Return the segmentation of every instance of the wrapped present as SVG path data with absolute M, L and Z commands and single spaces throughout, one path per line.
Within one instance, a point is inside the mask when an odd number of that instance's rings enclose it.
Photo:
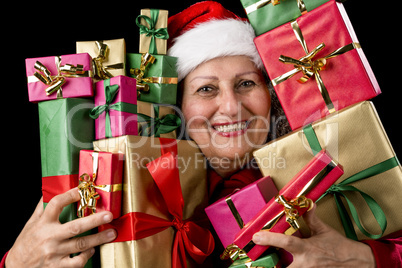
M 177 87 L 178 79 L 177 80 L 178 75 L 176 67 L 177 58 L 169 56 L 159 55 L 151 55 L 148 53 L 143 54 L 127 53 L 126 63 L 128 75 L 137 79 L 137 89 L 139 92 L 138 100 L 142 101 L 155 103 L 176 104 Z
M 68 98 L 66 99 L 53 100 L 38 103 L 39 116 L 40 138 L 41 167 L 42 171 L 42 185 L 43 201 L 45 206 L 55 195 L 63 193 L 68 190 L 78 186 L 79 158 L 79 153 L 81 149 L 91 149 L 94 138 L 94 126 L 93 121 L 89 116 L 89 112 L 93 107 L 93 101 L 89 99 L 77 98 Z M 75 204 L 71 204 L 64 209 L 60 218 L 60 222 L 66 222 L 76 218 L 77 213 Z
M 402 229 L 402 218 L 398 204 L 402 203 L 402 198 L 400 194 L 402 187 L 402 170 L 396 158 L 395 153 L 372 103 L 366 101 L 344 109 L 338 113 L 330 116 L 269 143 L 264 147 L 254 152 L 254 156 L 263 174 L 270 174 L 276 186 L 280 189 L 288 182 L 287 178 L 292 176 L 311 159 L 312 154 L 324 147 L 344 168 L 344 174 L 317 204 L 316 214 L 328 225 L 351 238 L 360 240 L 380 237 Z M 302 232 L 308 233 L 307 228 L 301 228 Z M 271 158 L 277 159 L 275 163 L 268 160 Z M 371 208 L 375 208 L 375 215 L 371 213 Z M 357 220 L 353 226 L 350 219 Z M 359 224 L 365 227 L 359 229 Z
M 236 236 L 234 243 L 226 247 L 223 257 L 227 256 L 234 260 L 240 256 L 245 254 L 254 261 L 269 247 L 254 244 L 251 237 L 257 232 L 261 230 L 267 230 L 278 233 L 291 233 L 295 230 L 299 229 L 298 217 L 302 215 L 313 206 L 313 202 L 317 200 L 343 173 L 342 167 L 331 158 L 324 149 L 303 167 L 280 191 L 278 195 L 270 200 L 250 221 Z
M 258 259 L 254 261 L 248 258 L 239 259 L 233 262 L 229 267 L 230 268 L 245 268 L 252 267 L 273 268 L 278 268 L 282 267 L 279 261 L 278 255 L 275 253 L 271 253 Z
M 168 10 L 150 9 L 141 9 L 141 15 L 137 16 L 136 23 L 139 28 L 140 36 L 139 53 L 146 53 L 164 55 L 167 53 L 167 40 L 169 37 L 167 28 L 168 22 Z
M 109 224 L 101 227 L 101 230 L 108 228 L 116 228 L 118 235 L 112 243 L 102 245 L 100 251 L 102 267 L 186 267 L 185 254 L 187 258 L 187 264 L 191 267 L 195 267 L 195 261 L 201 262 L 213 249 L 213 239 L 208 231 L 198 225 L 208 226 L 204 209 L 208 203 L 205 159 L 195 144 L 190 141 L 128 135 L 110 139 L 94 141 L 94 150 L 124 153 L 125 159 L 123 185 L 122 216 Z
M 88 53 L 92 58 L 94 69 L 94 77 L 95 81 L 101 80 L 108 79 L 115 76 L 121 75 L 125 75 L 125 68 L 126 48 L 125 41 L 122 37 L 121 39 L 106 40 L 86 41 L 82 41 L 76 42 L 76 53 Z
M 269 31 L 277 27 L 295 19 L 329 1 L 327 0 L 287 0 L 283 1 L 275 0 L 240 0 L 243 6 L 249 20 L 254 29 L 257 36 Z
M 123 167 L 123 154 L 104 152 L 98 152 L 90 150 L 80 150 L 79 169 L 79 173 L 80 175 L 78 189 L 81 197 L 78 209 L 78 217 L 84 217 L 90 213 L 94 213 L 102 211 L 108 211 L 112 212 L 114 220 L 115 219 L 121 216 L 121 210 Z
M 343 108 L 359 102 L 370 99 L 381 93 L 379 86 L 360 45 L 342 3 L 331 0 L 300 17 L 293 22 L 285 24 L 266 33 L 256 38 L 255 43 L 260 54 L 290 125 L 293 130 L 315 121 Z
M 175 130 L 181 125 L 181 120 L 179 116 L 175 114 L 174 107 L 166 105 L 149 103 L 137 101 L 136 79 L 124 76 L 118 76 L 110 79 L 97 82 L 95 86 L 95 107 L 91 110 L 90 117 L 95 119 L 95 125 L 96 139 L 100 139 L 128 135 L 138 135 L 171 138 L 176 138 L 176 134 Z
M 85 97 L 89 97 L 93 96 L 92 79 L 92 70 L 91 57 L 86 53 L 66 55 L 32 58 L 26 59 L 26 71 L 28 86 L 29 102 L 37 102 L 62 98 Z
M 263 178 L 262 178 L 251 184 L 232 194 L 217 201 L 213 204 L 207 207 L 205 210 L 220 240 L 225 248 L 234 241 L 236 234 L 258 213 L 271 198 L 276 196 L 278 192 L 271 178 L 268 176 Z

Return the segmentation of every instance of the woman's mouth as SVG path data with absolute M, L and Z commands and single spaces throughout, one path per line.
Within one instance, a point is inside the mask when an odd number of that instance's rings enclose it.
M 246 132 L 247 129 L 249 125 L 249 121 L 242 121 L 238 122 L 230 123 L 225 123 L 213 124 L 212 127 L 217 133 L 218 134 L 225 137 L 229 137 L 241 135 Z

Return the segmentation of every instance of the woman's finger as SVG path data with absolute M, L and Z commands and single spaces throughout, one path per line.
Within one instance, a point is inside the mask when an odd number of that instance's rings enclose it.
M 90 248 L 85 251 L 82 252 L 78 255 L 71 258 L 68 256 L 67 256 L 60 262 L 60 266 L 63 267 L 84 267 L 85 265 L 88 261 L 93 255 L 95 253 L 95 249 L 94 248 Z
M 90 230 L 104 224 L 108 223 L 112 221 L 113 217 L 112 212 L 104 211 L 90 215 L 86 217 L 80 218 L 74 220 L 63 224 L 60 233 L 62 234 L 61 239 L 66 239 L 71 238 Z
M 253 238 L 253 242 L 258 245 L 271 246 L 282 248 L 289 252 L 293 254 L 295 254 L 302 251 L 304 247 L 304 243 L 303 242 L 300 238 L 279 233 L 276 233 L 270 232 L 266 230 L 262 230 L 254 234 Z
M 44 215 L 46 219 L 52 222 L 57 221 L 58 221 L 60 215 L 64 207 L 68 205 L 78 201 L 80 198 L 77 188 L 74 188 L 62 194 L 57 195 L 51 199 L 47 205 L 45 210 L 44 211 Z
M 117 234 L 117 232 L 113 229 L 108 229 L 106 230 L 95 234 L 84 236 L 76 237 L 71 239 L 67 242 L 64 244 L 63 248 L 59 249 L 64 252 L 68 252 L 70 254 L 83 252 L 89 249 L 112 241 L 116 238 Z
M 328 231 L 329 227 L 330 226 L 328 226 L 318 218 L 315 212 L 316 208 L 316 204 L 314 204 L 314 207 L 309 211 L 303 215 L 303 218 L 305 222 L 309 228 L 311 232 L 311 235 L 315 235 L 324 233 Z
M 33 213 L 28 221 L 29 222 L 35 221 L 39 219 L 42 215 L 44 210 L 43 203 L 43 198 L 42 196 L 38 203 Z

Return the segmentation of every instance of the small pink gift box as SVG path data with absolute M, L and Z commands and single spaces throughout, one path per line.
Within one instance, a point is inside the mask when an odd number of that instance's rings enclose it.
M 244 225 L 250 221 L 270 199 L 278 194 L 278 191 L 271 178 L 268 176 L 262 178 L 234 193 L 217 201 L 205 209 L 206 213 L 212 224 L 224 247 L 226 247 L 233 243 L 236 235 Z
M 90 116 L 95 119 L 95 132 L 96 140 L 112 137 L 116 137 L 126 135 L 138 135 L 137 114 L 137 100 L 136 79 L 124 76 L 117 76 L 110 79 L 100 81 L 95 84 L 95 107 L 91 112 Z
M 88 53 L 81 53 L 79 54 L 72 54 L 68 55 L 31 58 L 26 59 L 26 71 L 28 86 L 29 102 L 36 102 L 56 99 L 61 98 L 88 97 L 93 96 L 92 67 L 92 59 Z

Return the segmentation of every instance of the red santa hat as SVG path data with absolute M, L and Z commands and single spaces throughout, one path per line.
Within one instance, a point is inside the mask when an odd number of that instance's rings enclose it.
M 257 68 L 262 70 L 263 64 L 253 41 L 255 35 L 254 30 L 247 20 L 243 19 L 226 9 L 219 3 L 212 1 L 204 1 L 193 5 L 181 12 L 169 18 L 168 24 L 169 38 L 169 44 L 168 55 L 178 58 L 177 66 L 179 82 L 199 65 L 209 60 L 219 57 L 244 55 L 249 57 L 253 61 Z

